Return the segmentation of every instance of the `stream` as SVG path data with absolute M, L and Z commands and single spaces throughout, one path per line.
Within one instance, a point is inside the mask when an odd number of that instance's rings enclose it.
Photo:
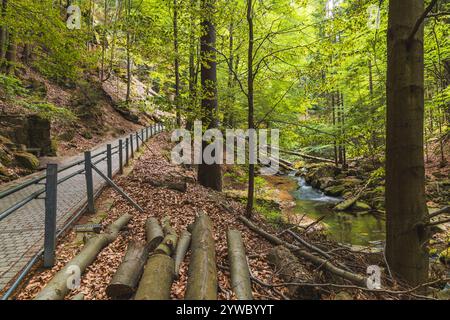
M 325 226 L 326 232 L 330 238 L 342 244 L 354 246 L 368 246 L 377 248 L 381 248 L 385 239 L 385 221 L 369 213 L 360 214 L 349 212 L 336 212 L 331 209 L 336 203 L 342 200 L 341 198 L 331 197 L 326 195 L 321 191 L 312 187 L 306 183 L 303 177 L 296 177 L 294 172 L 285 177 L 296 182 L 297 188 L 292 189 L 288 192 L 293 196 L 296 205 L 288 210 L 292 213 L 300 215 L 306 214 L 309 218 L 316 219 L 325 216 L 322 222 Z

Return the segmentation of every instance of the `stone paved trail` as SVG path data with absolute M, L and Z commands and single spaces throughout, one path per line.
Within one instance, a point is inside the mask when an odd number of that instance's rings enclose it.
M 44 225 L 44 202 L 45 192 L 38 197 L 0 221 L 0 292 L 2 292 L 16 275 L 21 271 L 32 258 L 43 247 Z M 81 208 L 86 204 L 86 187 L 84 174 L 79 174 L 58 185 L 57 210 L 57 226 L 58 230 Z M 39 183 L 32 185 L 0 200 L 0 213 L 6 209 L 36 191 L 44 188 L 45 179 Z M 83 163 L 58 174 L 58 180 L 85 167 Z M 94 188 L 95 192 L 101 189 L 105 184 L 104 180 L 94 171 Z M 59 168 L 83 159 L 85 155 L 81 154 L 59 163 Z M 112 158 L 113 173 L 118 172 L 119 162 L 119 156 L 117 152 Z M 97 164 L 98 168 L 106 174 L 107 167 L 106 160 Z M 106 150 L 106 143 L 92 150 L 92 154 Z M 113 147 L 118 145 L 119 138 L 109 142 Z M 133 133 L 133 149 L 136 150 L 136 137 Z M 30 179 L 26 177 L 15 182 L 20 183 Z M 106 153 L 95 158 L 93 162 L 105 156 Z M 125 153 L 122 161 L 125 161 Z M 139 141 L 140 147 L 143 142 Z M 114 148 L 113 153 L 118 150 Z

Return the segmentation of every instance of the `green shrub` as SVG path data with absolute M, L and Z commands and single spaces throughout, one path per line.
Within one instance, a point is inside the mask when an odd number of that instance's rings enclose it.
M 36 113 L 43 118 L 51 120 L 58 120 L 66 122 L 74 122 L 77 118 L 72 111 L 68 109 L 63 107 L 59 107 L 51 103 L 47 102 L 30 102 L 22 101 L 21 104 L 24 107 Z
M 2 98 L 6 100 L 9 100 L 18 95 L 26 95 L 27 91 L 23 86 L 22 82 L 18 79 L 17 78 L 0 73 L 0 98 Z

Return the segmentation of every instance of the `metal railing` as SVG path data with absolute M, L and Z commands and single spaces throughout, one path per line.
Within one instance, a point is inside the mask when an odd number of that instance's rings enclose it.
M 58 164 L 48 164 L 44 175 L 39 176 L 19 185 L 13 187 L 4 191 L 0 192 L 0 200 L 31 186 L 35 185 L 44 184 L 44 187 L 33 192 L 4 210 L 0 214 L 0 222 L 28 203 L 45 193 L 44 245 L 41 249 L 27 264 L 16 279 L 4 294 L 0 300 L 7 300 L 25 277 L 32 267 L 39 259 L 43 254 L 44 258 L 44 267 L 51 267 L 54 265 L 55 257 L 56 240 L 82 214 L 86 211 L 91 212 L 95 212 L 94 201 L 102 189 L 101 187 L 94 193 L 93 177 L 92 174 L 94 170 L 112 187 L 123 196 L 137 209 L 142 212 L 144 210 L 135 202 L 113 182 L 113 170 L 112 155 L 119 154 L 119 165 L 118 172 L 123 173 L 124 166 L 128 166 L 130 158 L 134 158 L 134 152 L 139 150 L 139 140 L 141 140 L 141 145 L 146 145 L 145 141 L 154 135 L 164 130 L 166 126 L 161 122 L 154 125 L 143 128 L 124 139 L 119 139 L 118 144 L 114 146 L 107 144 L 106 150 L 100 151 L 93 154 L 89 151 L 85 152 L 84 158 L 58 169 Z M 87 201 L 76 214 L 75 214 L 64 224 L 60 230 L 57 230 L 56 218 L 57 214 L 57 186 L 80 174 L 84 174 L 86 182 Z M 85 166 L 59 179 L 57 175 L 70 169 L 81 165 Z M 107 160 L 107 172 L 105 176 L 95 165 Z M 167 125 L 171 126 L 174 123 L 170 120 Z M 135 140 L 136 148 L 133 148 L 133 140 Z M 123 160 L 123 153 L 125 150 L 125 163 Z M 46 183 L 41 183 L 44 179 Z

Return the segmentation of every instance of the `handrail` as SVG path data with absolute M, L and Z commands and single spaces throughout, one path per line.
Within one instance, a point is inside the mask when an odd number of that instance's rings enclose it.
M 30 180 L 21 184 L 17 185 L 2 192 L 0 192 L 0 199 L 2 199 L 14 193 L 32 185 L 38 183 L 46 178 L 46 177 L 47 176 L 44 175 L 37 177 Z M 82 165 L 84 163 L 84 159 L 81 159 L 65 166 L 59 169 L 58 172 L 59 173 L 63 172 L 78 165 Z M 92 155 L 92 159 L 93 159 L 107 152 L 105 149 L 104 151 L 100 151 Z M 117 149 L 120 147 L 117 145 L 113 147 L 112 146 L 112 150 Z
M 42 255 L 45 249 L 42 249 L 35 254 L 22 270 L 8 289 L 1 298 L 1 300 L 7 300 L 13 293 L 31 269 Z M 44 187 L 18 202 L 4 211 L 0 213 L 0 221 L 2 220 L 18 209 L 45 192 L 45 187 Z M 7 196 L 36 183 L 46 178 L 46 176 L 38 177 L 29 181 L 0 193 L 0 199 L 1 199 Z M 56 234 L 58 238 L 85 210 L 87 207 L 87 203 L 81 208 L 79 208 L 78 212 L 70 218 Z M 79 174 L 85 172 L 85 168 L 82 168 L 58 180 L 56 184 L 60 184 Z M 58 170 L 59 173 L 75 166 L 85 163 L 84 159 L 68 165 Z M 161 132 L 166 128 L 162 123 L 159 131 L 154 125 L 145 128 L 147 129 L 153 127 L 155 131 L 153 133 L 150 137 L 157 133 Z M 118 145 L 110 149 L 119 149 L 111 154 L 113 155 L 125 149 L 125 145 L 123 145 L 120 151 Z M 99 159 L 92 164 L 94 165 L 107 159 L 107 156 Z M 91 159 L 107 152 L 107 150 L 94 154 Z M 143 133 L 141 138 L 138 130 L 136 140 L 139 138 L 143 141 Z M 95 192 L 94 198 L 97 197 L 101 190 L 101 188 Z
M 23 199 L 17 202 L 0 213 L 0 222 L 7 217 L 12 213 L 45 192 L 45 187 L 32 193 Z M 37 177 L 26 182 L 18 185 L 12 188 L 6 190 L 0 193 L 0 200 L 23 189 L 30 186 L 38 183 L 46 178 L 44 174 L 43 176 Z M 60 173 L 79 165 L 82 165 L 85 161 L 84 159 L 81 159 L 65 166 L 57 171 Z M 57 183 L 59 184 L 64 182 L 75 176 L 84 172 L 84 168 L 76 171 L 60 179 Z M 96 153 L 92 155 L 92 159 L 106 153 L 107 149 Z M 107 159 L 107 156 L 105 156 L 92 163 L 95 165 Z M 120 145 L 118 145 L 111 148 L 111 150 L 118 149 Z M 112 155 L 116 154 L 120 151 L 118 150 L 114 152 L 113 151 Z M 133 133 L 137 133 L 139 136 L 139 130 Z M 122 150 L 126 147 L 122 146 Z

